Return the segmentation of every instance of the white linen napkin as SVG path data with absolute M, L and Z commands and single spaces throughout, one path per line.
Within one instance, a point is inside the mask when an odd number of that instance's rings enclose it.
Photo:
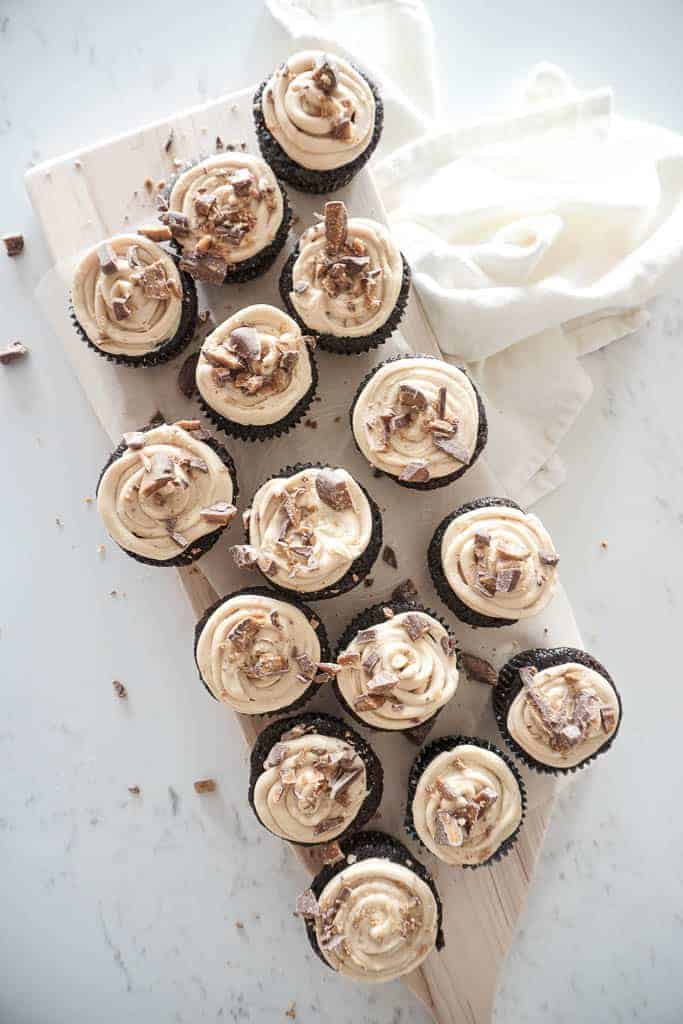
M 415 284 L 444 356 L 467 364 L 486 392 L 492 425 L 487 453 L 491 466 L 510 496 L 528 505 L 565 479 L 557 447 L 590 396 L 591 384 L 580 357 L 632 332 L 646 322 L 645 304 L 672 284 L 683 268 L 683 138 L 663 129 L 614 116 L 611 90 L 578 91 L 560 69 L 545 63 L 534 68 L 512 109 L 497 117 L 451 125 L 436 86 L 436 57 L 432 24 L 421 0 L 266 0 L 270 12 L 292 36 L 296 47 L 318 46 L 358 60 L 379 81 L 385 102 L 385 132 L 370 166 L 396 236 L 411 265 Z

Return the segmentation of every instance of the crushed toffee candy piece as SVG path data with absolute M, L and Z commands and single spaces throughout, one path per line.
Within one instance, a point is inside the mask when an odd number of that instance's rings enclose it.
M 191 399 L 196 394 L 196 382 L 195 373 L 199 358 L 199 352 L 194 352 L 187 356 L 183 362 L 178 372 L 177 379 L 178 387 L 180 391 L 186 398 Z
M 470 455 L 465 445 L 452 436 L 438 433 L 433 433 L 432 438 L 434 445 L 452 458 L 466 465 L 470 463 Z
M 284 761 L 288 754 L 289 749 L 286 743 L 277 742 L 272 748 L 263 763 L 263 768 L 269 768 L 278 766 Z
M 362 668 L 368 675 L 372 675 L 373 671 L 380 660 L 380 656 L 376 651 L 371 649 L 372 650 L 367 651 L 361 663 Z
M 418 596 L 418 592 L 412 579 L 408 578 L 399 583 L 393 590 L 390 595 L 392 601 L 401 602 L 415 602 Z
M 116 694 L 119 699 L 127 699 L 127 690 L 123 683 L 118 680 L 113 680 L 112 683 L 113 688 Z
M 200 794 L 214 792 L 216 789 L 216 783 L 214 779 L 203 779 L 194 782 L 194 788 L 196 793 Z
M 359 711 L 372 711 L 376 710 L 384 704 L 386 700 L 386 696 L 379 694 L 374 694 L 364 693 L 355 698 L 353 702 L 354 708 Z
M 237 623 L 227 636 L 228 641 L 234 646 L 236 650 L 243 652 L 248 650 L 252 644 L 259 631 L 258 623 L 252 617 L 246 617 Z
M 244 325 L 235 329 L 230 333 L 229 340 L 229 345 L 239 356 L 248 361 L 252 362 L 256 362 L 261 359 L 262 349 L 260 338 L 257 330 L 253 327 Z
M 313 81 L 320 90 L 327 95 L 331 93 L 337 86 L 337 78 L 335 65 L 330 59 L 327 54 L 323 54 L 317 59 L 315 69 L 311 77 Z
M 308 654 L 304 652 L 295 655 L 295 661 L 296 661 L 300 671 L 300 679 L 309 684 L 316 674 L 316 666 Z
M 520 581 L 521 573 L 518 568 L 505 568 L 497 571 L 495 579 L 495 590 L 499 593 L 508 593 L 514 591 Z
M 129 318 L 132 313 L 132 308 L 129 303 L 131 298 L 127 296 L 125 297 L 114 297 L 112 300 L 112 306 L 115 317 L 118 322 Z
M 449 436 L 457 432 L 457 422 L 453 422 L 442 419 L 435 419 L 424 425 L 427 432 Z
M 399 475 L 398 480 L 406 482 L 422 483 L 429 481 L 430 475 L 428 465 L 425 460 L 415 460 L 408 463 Z
M 388 545 L 385 545 L 382 551 L 382 558 L 385 563 L 395 570 L 398 568 L 398 564 L 396 555 L 394 549 Z
M 139 786 L 135 785 L 127 787 L 129 792 L 133 795 L 140 795 L 141 790 Z
M 487 557 L 491 542 L 491 535 L 486 531 L 476 531 L 474 539 L 474 557 L 476 561 L 480 561 Z
M 256 660 L 249 670 L 249 674 L 256 678 L 266 678 L 280 675 L 287 670 L 289 663 L 288 659 L 283 655 L 265 653 L 258 656 Z
M 222 525 L 227 525 L 237 516 L 237 507 L 224 501 L 221 501 L 200 510 L 200 514 L 206 521 Z
M 190 230 L 189 218 L 184 214 L 177 211 L 167 210 L 161 214 L 160 219 L 162 223 L 168 226 L 174 236 L 187 234 Z
M 325 233 L 327 248 L 332 252 L 339 252 L 343 247 L 347 239 L 348 217 L 345 205 L 341 200 L 326 202 L 324 210 Z
M 29 350 L 23 343 L 17 340 L 10 341 L 5 349 L 0 350 L 0 365 L 7 365 L 20 359 L 27 355 Z
M 341 670 L 340 665 L 334 663 L 322 662 L 318 662 L 317 667 L 318 671 L 328 675 L 336 676 Z
M 527 687 L 532 687 L 534 684 L 534 680 L 538 670 L 533 666 L 523 666 L 519 668 L 518 673 L 522 684 Z
M 236 565 L 240 568 L 252 569 L 256 567 L 259 558 L 259 554 L 256 548 L 247 544 L 241 545 L 234 545 L 230 548 L 230 552 Z
M 236 194 L 241 195 L 248 193 L 254 181 L 253 175 L 246 167 L 237 169 L 230 175 L 230 182 Z
M 24 250 L 24 236 L 18 233 L 16 234 L 7 235 L 3 237 L 3 242 L 5 246 L 7 255 L 10 257 L 16 257 Z
M 111 245 L 107 242 L 102 242 L 97 247 L 96 251 L 102 272 L 106 275 L 111 275 L 117 272 L 118 266 L 115 253 Z
M 350 118 L 346 116 L 341 116 L 334 121 L 330 128 L 330 134 L 333 138 L 348 142 L 353 139 L 353 125 Z
M 458 651 L 457 642 L 454 636 L 448 634 L 441 638 L 441 647 L 447 657 L 451 657 L 456 655 Z
M 556 566 L 559 562 L 559 555 L 551 551 L 539 551 L 539 560 L 543 565 L 552 566 Z
M 394 674 L 387 671 L 380 671 L 369 679 L 365 683 L 368 692 L 373 695 L 390 693 L 397 685 L 400 679 Z
M 165 225 L 154 225 L 150 226 L 145 226 L 137 229 L 137 233 L 153 241 L 158 243 L 171 240 L 172 236 L 170 228 Z
M 416 387 L 406 384 L 400 384 L 398 392 L 398 398 L 400 403 L 406 406 L 420 411 L 425 409 L 427 405 L 427 401 L 426 397 L 422 391 Z
M 323 864 L 327 865 L 336 863 L 343 858 L 343 852 L 337 842 L 333 841 L 324 847 L 321 852 L 321 859 Z
M 161 300 L 169 298 L 172 294 L 169 281 L 167 280 L 165 269 L 162 261 L 158 260 L 144 268 L 140 274 L 140 284 L 146 297 Z
M 336 511 L 342 511 L 353 507 L 351 496 L 346 483 L 344 471 L 325 468 L 319 471 L 315 478 L 315 487 L 318 495 L 324 504 Z
M 221 257 L 199 252 L 184 254 L 180 261 L 180 269 L 185 271 L 198 280 L 213 284 L 223 284 L 227 270 L 227 261 Z
M 320 916 L 320 909 L 317 898 L 313 890 L 309 888 L 296 897 L 294 916 L 309 917 L 316 917 Z
M 615 729 L 617 722 L 617 715 L 615 709 L 608 706 L 604 706 L 600 708 L 601 723 L 605 732 L 609 734 Z
M 318 823 L 316 825 L 314 829 L 314 835 L 320 835 L 328 831 L 336 829 L 344 823 L 344 818 L 340 816 L 335 817 L 331 817 L 324 819 Z
M 374 642 L 376 639 L 376 630 L 372 628 L 368 628 L 358 632 L 355 638 L 355 643 L 361 646 L 365 644 Z
M 493 666 L 485 659 L 464 651 L 461 655 L 461 662 L 462 666 L 469 677 L 476 681 L 490 685 L 495 687 L 497 680 L 497 673 Z
M 167 527 L 169 535 L 174 542 L 180 547 L 187 547 L 190 541 L 183 535 L 175 530 L 171 525 L 169 520 Z
M 145 468 L 145 474 L 140 491 L 147 495 L 154 494 L 175 478 L 175 466 L 169 456 L 163 453 L 157 452 L 152 455 L 151 459 L 145 462 L 145 456 L 141 455 Z
M 145 443 L 145 434 L 140 431 L 132 431 L 123 434 L 123 441 L 128 449 L 137 450 L 144 448 Z
M 164 150 L 167 154 L 173 145 L 174 139 L 174 130 L 172 127 L 169 131 L 166 141 L 164 145 Z
M 352 652 L 343 652 L 338 655 L 337 662 L 340 667 L 355 666 L 359 663 L 359 654 Z
M 409 638 L 414 641 L 418 640 L 429 631 L 429 622 L 420 614 L 411 612 L 405 615 L 401 624 L 408 634 Z
M 437 844 L 442 846 L 459 847 L 463 845 L 464 839 L 464 832 L 452 814 L 447 811 L 439 811 L 436 816 L 434 837 Z
M 443 386 L 439 388 L 436 406 L 437 418 L 443 420 L 446 413 L 446 405 L 447 391 L 446 387 Z
M 208 218 L 217 203 L 217 198 L 215 194 L 206 192 L 206 193 L 198 195 L 194 198 L 194 203 L 195 211 L 200 218 Z

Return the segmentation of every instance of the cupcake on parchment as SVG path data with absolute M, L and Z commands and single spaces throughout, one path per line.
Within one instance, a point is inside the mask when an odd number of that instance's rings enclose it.
M 462 506 L 444 519 L 435 532 L 429 547 L 428 566 L 439 597 L 460 620 L 472 626 L 497 627 L 509 625 L 541 613 L 554 596 L 558 580 L 557 566 L 559 558 L 549 534 L 537 516 L 526 512 L 510 499 L 484 497 Z
M 270 78 L 263 82 L 255 95 L 253 108 L 256 132 L 261 152 L 278 177 L 303 192 L 316 193 L 329 192 L 348 184 L 369 159 L 378 144 L 383 124 L 383 106 L 375 86 L 367 76 L 342 58 L 311 50 L 295 54 L 277 68 Z
M 324 220 L 303 232 L 296 247 L 284 265 L 280 279 L 280 293 L 287 308 L 305 332 L 313 333 L 322 349 L 341 354 L 354 354 L 375 348 L 389 338 L 403 317 L 410 287 L 410 269 L 400 250 L 383 224 L 366 218 L 349 218 L 343 201 L 325 203 Z
M 339 719 L 320 713 L 309 713 L 278 720 L 266 728 L 259 736 L 252 750 L 249 802 L 260 823 L 273 834 L 294 844 L 309 846 L 329 843 L 357 831 L 373 817 L 381 800 L 384 779 L 381 764 L 369 745 L 352 729 Z
M 354 619 L 340 638 L 336 661 L 338 670 L 333 681 L 336 695 L 348 712 L 362 724 L 375 730 L 404 733 L 410 738 L 424 739 L 425 727 L 433 725 L 435 717 L 455 695 L 459 680 L 456 639 L 433 612 L 414 604 L 391 602 L 369 608 Z
M 410 772 L 406 816 L 406 829 L 441 861 L 452 866 L 478 867 L 501 859 L 515 843 L 525 813 L 526 795 L 521 777 L 513 762 L 489 741 L 457 736 L 447 736 L 432 742 L 421 751 Z
M 313 401 L 318 381 L 317 367 L 311 349 L 296 322 L 285 313 L 269 305 L 253 305 L 240 310 L 217 327 L 203 342 L 196 369 L 196 383 L 202 407 L 213 423 L 227 433 L 245 440 L 263 440 L 284 434 L 301 420 Z
M 308 600 L 319 600 L 336 596 L 356 587 L 370 570 L 378 555 L 382 540 L 382 520 L 378 507 L 366 491 L 345 469 L 313 464 L 298 464 L 284 469 L 268 480 L 256 491 L 250 508 L 245 514 L 247 543 L 230 549 L 236 563 L 240 568 L 259 569 L 269 583 L 282 591 L 296 594 Z
M 227 704 L 240 714 L 267 715 L 300 707 L 313 696 L 319 684 L 328 678 L 325 671 L 330 655 L 326 630 L 321 621 L 308 606 L 294 598 L 285 599 L 267 588 L 255 587 L 238 591 L 219 600 L 205 612 L 195 628 L 195 659 L 201 681 L 212 697 Z
M 229 452 L 202 429 L 199 421 L 182 421 L 172 424 L 160 424 L 126 434 L 105 465 L 97 485 L 97 508 L 110 537 L 129 555 L 144 564 L 163 566 L 187 565 L 195 561 L 215 544 L 222 532 L 237 514 L 235 503 L 238 491 L 235 467 Z
M 486 414 L 480 395 L 465 371 L 431 355 L 411 354 L 392 357 L 374 368 L 361 383 L 351 407 L 351 427 L 356 446 L 371 466 L 405 487 L 420 490 L 429 490 L 450 484 L 464 474 L 480 455 L 487 441 L 488 431 Z
M 166 362 L 181 351 L 192 339 L 197 324 L 197 297 L 194 283 L 189 275 L 179 270 L 175 259 L 154 240 L 141 233 L 125 233 L 105 240 L 90 249 L 80 260 L 74 274 L 71 291 L 71 316 L 78 333 L 93 351 L 119 365 L 136 366 L 151 366 Z M 161 239 L 171 238 L 167 230 L 151 228 L 150 233 Z
M 537 771 L 552 774 L 570 773 L 584 767 L 611 747 L 621 724 L 622 713 L 621 698 L 608 671 L 587 652 L 573 648 L 530 649 L 513 657 L 502 669 L 493 692 L 493 706 L 499 729 L 509 749 L 529 767 Z
M 239 283 L 255 278 L 269 269 L 284 245 L 291 221 L 291 212 L 286 197 L 271 168 L 259 157 L 231 151 L 219 154 L 197 163 L 180 173 L 165 194 L 167 209 L 160 214 L 160 219 L 168 226 L 181 253 L 180 268 L 196 279 L 210 284 Z
M 313 880 L 310 888 L 298 897 L 294 912 L 305 920 L 308 938 L 315 953 L 331 969 L 355 982 L 384 983 L 403 976 L 418 968 L 432 951 L 443 949 L 442 907 L 436 886 L 430 874 L 397 839 L 379 831 L 364 831 L 340 842 L 342 858 L 324 867 Z

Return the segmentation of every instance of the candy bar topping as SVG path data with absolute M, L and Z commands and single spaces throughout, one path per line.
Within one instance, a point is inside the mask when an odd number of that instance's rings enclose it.
M 475 611 L 494 618 L 515 620 L 531 617 L 544 609 L 552 598 L 556 589 L 558 556 L 555 552 L 551 538 L 538 517 L 515 507 L 491 504 L 472 509 L 454 518 L 445 530 L 441 545 L 441 560 L 446 579 L 458 598 Z
M 454 697 L 458 683 L 458 669 L 454 651 L 449 644 L 449 634 L 443 625 L 425 611 L 400 612 L 370 629 L 360 631 L 337 659 L 341 668 L 337 676 L 337 683 L 344 698 L 353 711 L 371 726 L 389 730 L 409 729 L 426 721 Z
M 315 630 L 302 610 L 287 602 L 255 593 L 246 592 L 229 597 L 213 611 L 202 628 L 197 642 L 196 659 L 202 679 L 212 694 L 242 714 L 264 714 L 283 708 L 300 698 L 311 681 L 303 678 L 300 667 L 302 659 L 307 658 L 315 668 L 321 657 L 320 642 Z
M 196 371 L 196 382 L 200 395 L 212 409 L 226 418 L 244 425 L 265 426 L 286 417 L 309 391 L 312 383 L 312 366 L 308 348 L 296 322 L 284 312 L 268 305 L 253 305 L 240 310 L 217 327 L 204 341 Z
M 308 229 L 301 236 L 298 255 L 292 271 L 293 286 L 290 297 L 296 311 L 307 327 L 320 333 L 338 336 L 359 337 L 369 335 L 380 328 L 393 312 L 400 295 L 403 273 L 403 263 L 400 251 L 383 224 L 364 218 L 349 218 L 344 202 L 334 201 L 325 204 L 323 221 Z
M 249 520 L 249 542 L 261 555 L 273 560 L 272 573 L 279 585 L 303 592 L 314 592 L 330 586 L 340 580 L 366 549 L 372 535 L 372 513 L 365 493 L 346 470 L 327 467 L 311 467 L 297 472 L 288 477 L 277 477 L 266 482 L 255 495 Z
M 191 430 L 177 424 L 162 424 L 145 431 L 131 431 L 124 436 L 125 451 L 113 460 L 102 475 L 97 496 L 98 508 L 108 532 L 121 547 L 140 556 L 159 561 L 176 557 L 180 549 L 190 547 L 204 536 L 226 526 L 236 514 L 233 498 L 233 485 L 230 473 L 217 453 Z
M 421 840 L 437 857 L 449 864 L 478 864 L 488 860 L 518 826 L 522 815 L 522 798 L 517 780 L 505 761 L 494 752 L 472 744 L 462 744 L 437 754 L 427 765 L 419 779 L 413 796 L 412 809 L 414 825 Z
M 277 745 L 278 750 L 271 750 L 256 781 L 253 798 L 256 813 L 266 827 L 280 837 L 291 841 L 313 843 L 330 841 L 346 830 L 356 817 L 367 795 L 366 765 L 350 742 L 325 734 L 322 724 L 315 730 Z
M 507 717 L 508 730 L 513 739 L 534 758 L 544 764 L 559 767 L 572 767 L 596 753 L 612 736 L 616 730 L 620 716 L 619 702 L 613 686 L 604 676 L 594 669 L 575 662 L 568 662 L 536 671 L 532 665 L 519 670 L 519 676 L 522 688 L 510 705 Z
M 179 329 L 182 313 L 182 289 L 180 275 L 172 257 L 154 241 L 139 234 L 125 234 L 106 240 L 87 252 L 78 264 L 73 280 L 71 297 L 75 316 L 91 343 L 107 353 L 130 356 L 144 356 L 171 339 Z

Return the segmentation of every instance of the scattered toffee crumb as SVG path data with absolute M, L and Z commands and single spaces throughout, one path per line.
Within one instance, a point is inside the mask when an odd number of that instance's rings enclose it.
M 153 180 L 148 176 L 144 181 L 143 185 L 148 192 L 152 192 L 154 188 L 154 184 Z
M 318 425 L 318 421 L 310 418 L 309 418 L 304 421 L 304 426 L 308 427 L 312 429 L 317 429 Z
M 129 786 L 127 791 L 133 795 L 140 795 L 141 790 L 139 786 L 135 785 L 133 786 Z
M 397 585 L 391 593 L 391 600 L 398 602 L 406 602 L 415 601 L 418 597 L 418 591 L 412 579 L 408 578 Z
M 216 783 L 214 779 L 203 779 L 194 782 L 194 788 L 196 793 L 200 794 L 214 792 L 216 789 Z
M 296 1004 L 293 1000 L 285 1012 L 285 1016 L 291 1018 L 289 1019 L 296 1020 Z
M 385 545 L 382 552 L 383 561 L 393 569 L 396 570 L 398 566 L 397 558 L 394 549 L 388 545 Z
M 103 557 L 105 554 L 105 545 L 100 543 L 97 547 L 97 554 Z
M 363 581 L 363 583 L 364 587 L 369 588 L 373 586 L 374 582 L 374 578 L 367 576 Z
M 55 522 L 56 526 L 60 529 L 62 529 L 64 524 L 63 523 L 62 519 L 58 516 L 56 517 L 55 518 Z
M 337 423 L 340 422 L 342 417 L 341 416 L 337 416 L 335 417 L 333 422 Z
M 608 547 L 608 541 L 603 539 L 600 543 L 601 548 L 605 551 Z
M 87 496 L 83 498 L 85 505 L 90 505 L 92 504 L 94 500 L 92 496 Z
M 24 250 L 24 236 L 18 233 L 16 234 L 4 235 L 3 240 L 6 250 L 7 255 L 10 257 L 16 257 Z
M 466 652 L 462 652 L 461 657 L 461 664 L 468 676 L 475 681 L 495 686 L 497 681 L 497 674 L 495 669 L 487 660 L 472 654 Z
M 7 365 L 20 359 L 26 356 L 29 350 L 23 343 L 18 340 L 10 341 L 5 349 L 0 350 L 0 364 Z
M 383 475 L 381 471 L 375 467 L 374 466 L 372 471 L 374 479 L 375 478 L 379 478 Z
M 175 129 L 171 128 L 164 146 L 164 150 L 167 154 L 171 149 L 174 142 L 174 130 Z
M 178 371 L 177 382 L 179 390 L 186 398 L 190 399 L 196 394 L 196 386 L 195 373 L 199 357 L 199 352 L 194 352 L 187 356 Z
M 235 920 L 235 927 L 239 930 L 244 930 L 244 925 L 243 921 L 239 920 Z
M 116 694 L 119 699 L 127 699 L 127 690 L 123 683 L 118 680 L 113 680 L 112 685 Z

